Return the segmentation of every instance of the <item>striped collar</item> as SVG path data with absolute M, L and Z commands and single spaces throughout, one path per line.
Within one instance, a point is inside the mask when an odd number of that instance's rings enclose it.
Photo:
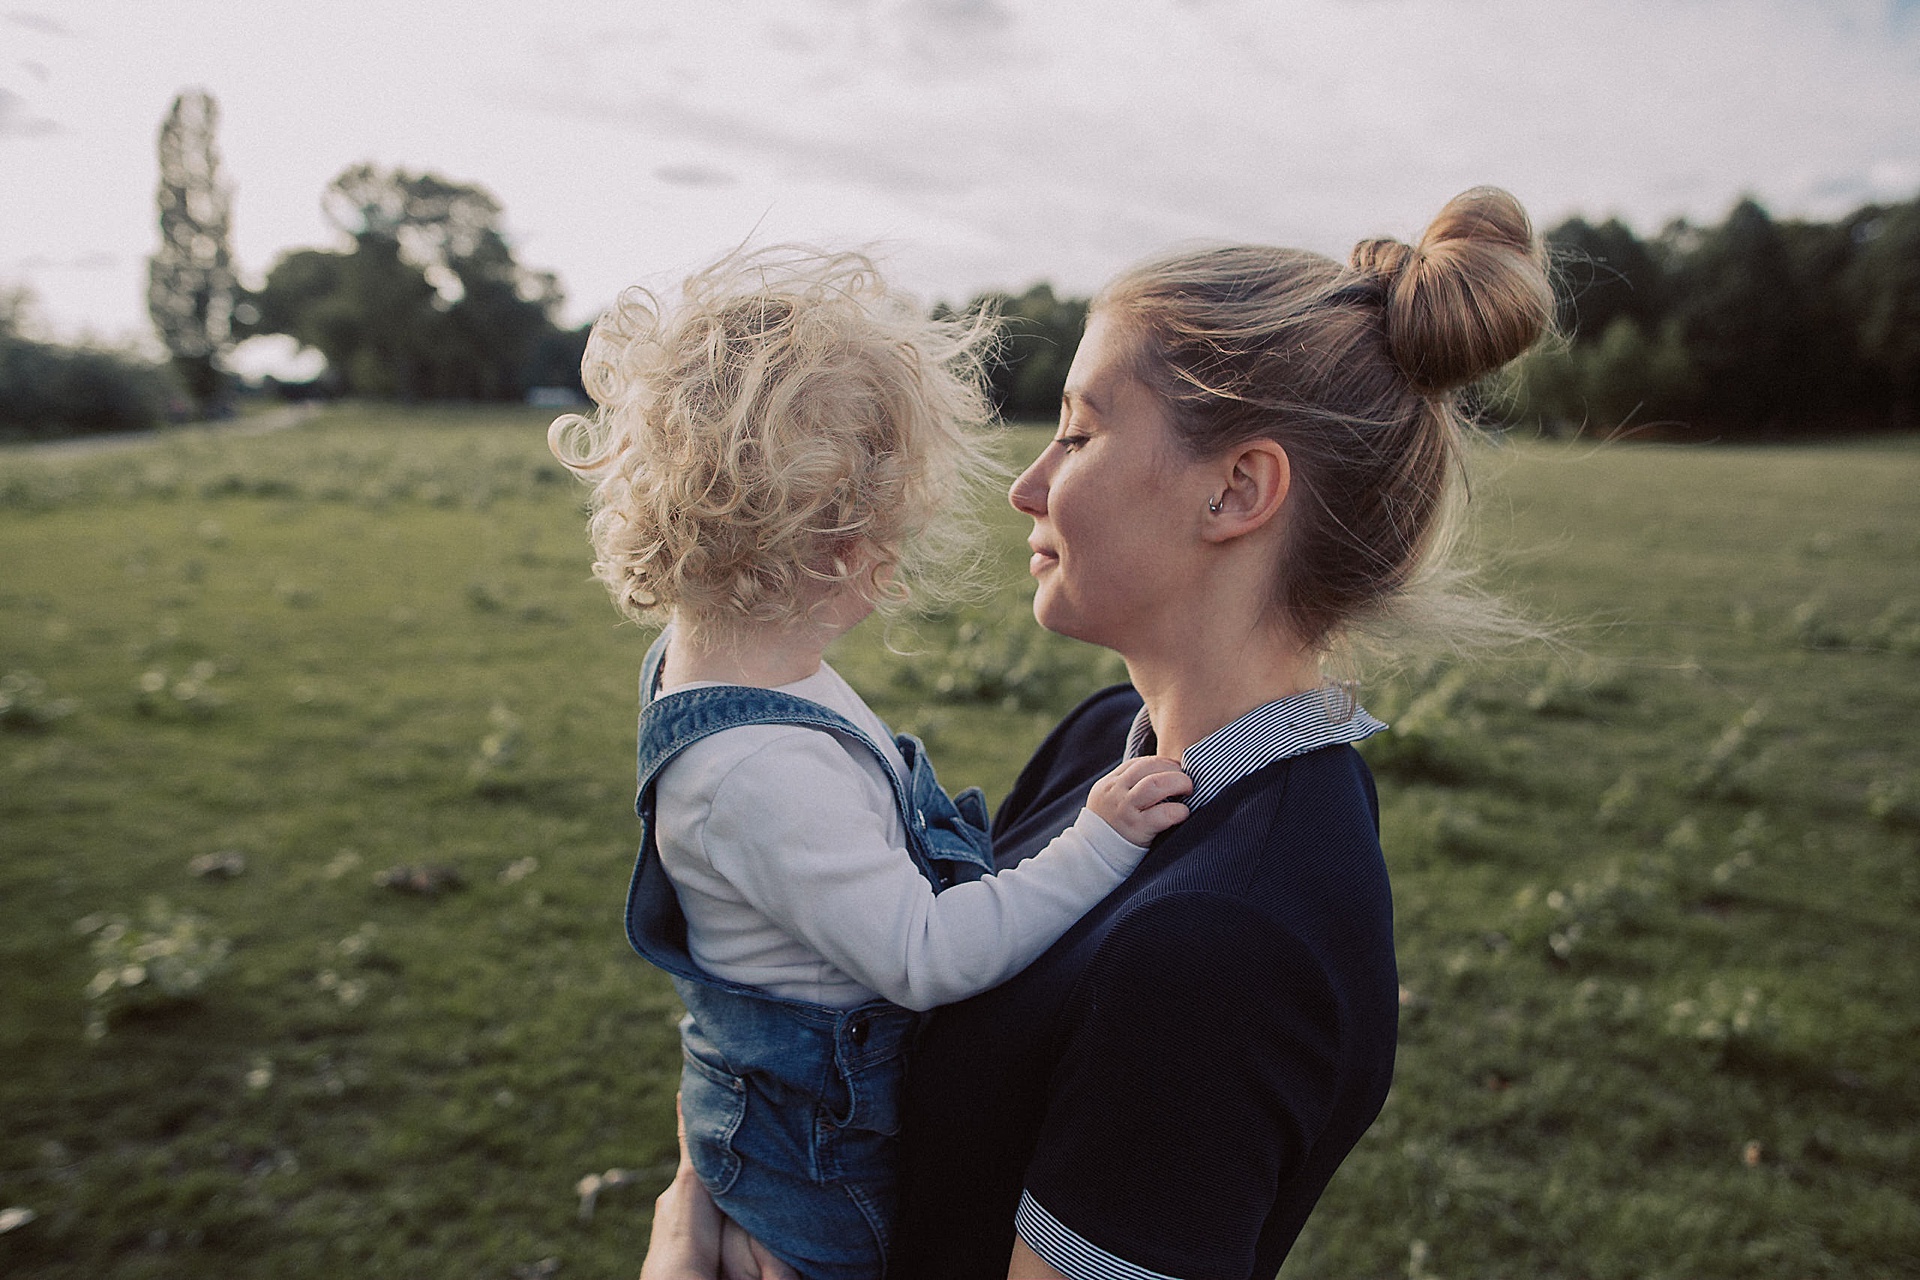
M 1332 745 L 1359 741 L 1388 727 L 1361 708 L 1347 690 L 1335 684 L 1276 700 L 1248 712 L 1186 749 L 1181 763 L 1195 785 L 1186 801 L 1192 808 L 1206 803 L 1236 780 L 1274 761 Z M 1144 705 L 1135 717 L 1128 736 L 1126 759 L 1149 752 L 1153 745 L 1153 730 Z

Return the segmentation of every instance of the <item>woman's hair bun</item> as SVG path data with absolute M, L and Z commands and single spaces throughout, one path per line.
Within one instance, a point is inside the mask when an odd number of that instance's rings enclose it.
M 1379 279 L 1386 291 L 1384 307 L 1389 351 L 1413 387 L 1424 394 L 1442 393 L 1496 370 L 1528 349 L 1551 325 L 1554 308 L 1545 255 L 1523 207 L 1509 192 L 1493 187 L 1477 187 L 1451 199 L 1412 247 L 1391 239 L 1363 240 L 1353 251 L 1350 265 Z

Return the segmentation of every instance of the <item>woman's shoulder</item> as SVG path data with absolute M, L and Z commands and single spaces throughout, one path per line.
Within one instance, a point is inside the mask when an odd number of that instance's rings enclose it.
M 1090 967 L 1095 969 L 1144 967 L 1186 972 L 1203 981 L 1211 964 L 1305 971 L 1371 970 L 1392 953 L 1391 887 L 1379 843 L 1371 781 L 1352 748 L 1341 746 L 1276 761 L 1238 781 L 1197 811 L 1187 824 L 1162 837 L 1112 912 Z

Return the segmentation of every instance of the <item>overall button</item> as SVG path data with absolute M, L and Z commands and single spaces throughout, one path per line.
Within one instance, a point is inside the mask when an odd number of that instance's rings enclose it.
M 868 1035 L 868 1024 L 863 1021 L 856 1021 L 849 1027 L 849 1037 L 855 1045 L 862 1045 L 866 1042 Z

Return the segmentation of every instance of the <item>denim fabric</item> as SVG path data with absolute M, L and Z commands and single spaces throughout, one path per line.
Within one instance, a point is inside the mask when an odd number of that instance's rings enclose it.
M 723 1209 L 809 1280 L 876 1280 L 885 1270 L 898 1198 L 899 1108 L 908 1051 L 920 1016 L 878 997 L 849 1010 L 779 997 L 701 971 L 686 949 L 686 920 L 658 855 L 654 829 L 654 787 L 658 774 L 677 753 L 710 734 L 746 724 L 793 724 L 828 732 L 870 750 L 890 780 L 907 835 L 907 855 L 937 891 L 992 870 L 984 798 L 972 787 L 954 800 L 941 789 L 919 741 L 906 734 L 895 738 L 910 775 L 901 781 L 876 744 L 849 721 L 827 707 L 780 692 L 739 686 L 714 686 L 654 696 L 666 636 L 649 651 L 642 673 L 637 808 L 644 830 L 627 902 L 627 936 L 637 953 L 670 974 L 688 1012 L 680 1024 L 683 1053 L 681 1095 L 690 1151 L 699 1176 Z

